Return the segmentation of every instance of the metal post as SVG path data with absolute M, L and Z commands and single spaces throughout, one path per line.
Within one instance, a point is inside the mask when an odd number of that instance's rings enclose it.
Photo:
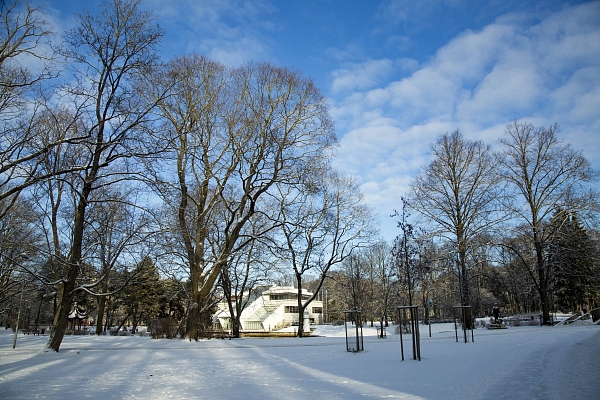
M 325 324 L 328 323 L 328 309 L 327 305 L 328 300 L 327 295 L 327 291 L 325 288 L 325 299 L 324 306 L 325 320 L 324 322 Z
M 432 302 L 432 300 L 430 299 L 427 306 L 426 311 L 427 315 L 426 318 L 428 325 L 429 336 L 431 339 L 432 335 L 431 328 L 431 323 L 430 306 Z
M 463 308 L 462 311 L 463 322 L 462 326 L 463 330 L 464 342 L 467 343 L 467 327 L 466 320 L 467 322 L 466 313 L 466 309 Z
M 418 317 L 418 307 L 413 305 L 410 309 L 411 317 L 412 321 L 411 325 L 413 330 L 413 359 L 421 361 L 420 350 L 420 337 Z
M 401 356 L 403 362 L 404 360 L 404 352 L 403 345 L 402 328 L 404 309 L 398 309 L 399 321 L 400 342 L 401 350 Z
M 349 345 L 348 334 L 348 325 L 347 327 L 348 321 L 348 312 L 346 312 L 345 315 L 345 319 L 344 323 L 345 329 L 346 343 L 346 347 L 347 351 L 350 351 Z
M 360 322 L 358 318 L 358 314 L 355 314 L 355 327 L 356 335 L 355 333 L 356 349 L 358 351 L 362 350 L 361 349 L 359 341 L 359 324 Z
M 454 324 L 455 330 L 456 342 L 458 343 L 457 325 L 456 322 L 456 309 L 457 308 L 453 307 L 453 312 Z
M 471 329 L 471 333 L 472 339 L 471 337 L 472 344 L 474 341 L 474 330 L 475 322 L 473 318 L 473 313 L 472 308 L 469 308 L 470 314 L 470 319 L 472 324 Z
M 466 323 L 468 315 L 471 321 L 473 320 L 472 307 L 470 306 L 453 306 L 454 323 L 455 327 L 455 332 L 456 342 L 458 342 L 458 338 L 456 318 L 456 309 L 459 308 L 461 309 L 461 313 L 463 320 L 462 326 L 464 341 L 466 344 L 468 341 L 467 329 L 469 329 Z M 471 330 L 472 342 L 474 342 L 474 332 L 473 327 L 470 327 Z
M 416 320 L 416 329 L 415 334 L 416 332 L 417 352 L 417 358 L 420 362 L 421 359 L 420 346 L 420 336 L 419 319 L 418 321 L 419 313 L 418 308 L 415 308 Z
M 416 339 L 415 334 L 417 328 L 418 330 L 418 326 L 416 326 L 415 319 L 415 313 L 413 308 L 410 308 L 409 313 L 411 317 L 411 326 L 413 353 L 413 359 L 416 359 Z
M 23 279 L 20 297 L 19 309 L 18 311 L 17 320 L 15 328 L 14 338 L 13 343 L 13 347 L 11 348 L 15 349 L 17 340 L 19 326 L 21 307 L 22 309 L 22 301 L 25 282 Z
M 420 336 L 418 322 L 418 306 L 399 306 L 397 307 L 399 319 L 400 342 L 401 348 L 402 361 L 404 361 L 404 353 L 402 331 L 403 320 L 405 315 L 405 310 L 409 308 L 410 325 L 412 336 L 413 359 L 421 361 L 420 350 Z
M 346 347 L 347 351 L 357 352 L 364 350 L 364 344 L 362 334 L 362 321 L 360 316 L 361 312 L 358 310 L 349 310 L 344 312 L 345 314 L 345 321 L 346 343 Z M 354 322 L 355 326 L 354 330 L 355 332 L 355 338 L 353 339 L 348 336 L 352 333 L 352 328 L 348 329 L 348 321 Z M 353 347 L 350 346 L 352 342 Z

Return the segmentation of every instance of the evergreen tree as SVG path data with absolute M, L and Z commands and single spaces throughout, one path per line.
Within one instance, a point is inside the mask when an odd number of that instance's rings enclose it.
M 581 226 L 576 213 L 560 209 L 555 212 L 550 222 L 553 233 L 549 244 L 548 257 L 552 269 L 551 282 L 553 286 L 556 304 L 561 310 L 572 311 L 585 308 L 586 303 L 593 297 L 600 287 L 599 273 L 596 261 L 596 251 L 593 242 L 585 229 Z

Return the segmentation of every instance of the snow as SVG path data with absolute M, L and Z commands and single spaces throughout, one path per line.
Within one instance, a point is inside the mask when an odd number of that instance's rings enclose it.
M 530 326 L 510 327 L 501 330 L 475 329 L 473 342 L 465 343 L 460 329 L 457 344 L 453 324 L 433 324 L 431 338 L 427 326 L 421 325 L 421 361 L 412 360 L 411 334 L 403 334 L 405 361 L 401 361 L 399 337 L 391 326 L 386 329 L 387 338 L 377 338 L 375 328 L 363 327 L 365 351 L 356 353 L 346 352 L 344 326 L 319 326 L 311 338 L 255 338 L 202 340 L 198 342 L 183 340 L 158 340 L 137 336 L 65 336 L 60 353 L 44 353 L 43 349 L 48 337 L 19 335 L 16 349 L 12 349 L 13 334 L 10 330 L 0 331 L 0 398 L 5 399 L 280 399 L 341 399 L 370 398 L 416 399 L 600 399 L 600 325 L 578 324 L 550 327 Z

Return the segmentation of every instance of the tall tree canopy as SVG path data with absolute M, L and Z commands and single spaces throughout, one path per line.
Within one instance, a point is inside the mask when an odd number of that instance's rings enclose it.
M 495 173 L 496 163 L 491 147 L 480 141 L 471 141 L 466 139 L 457 131 L 441 135 L 432 147 L 432 162 L 420 172 L 411 185 L 410 205 L 432 224 L 431 234 L 441 234 L 453 244 L 456 255 L 456 264 L 460 285 L 460 300 L 462 305 L 470 305 L 468 255 L 472 251 L 476 237 L 499 221 L 497 202 L 500 192 L 498 177 Z
M 552 230 L 547 228 L 550 217 L 557 207 L 583 213 L 595 205 L 595 195 L 586 185 L 596 179 L 597 174 L 591 167 L 587 159 L 579 152 L 560 142 L 557 137 L 558 128 L 557 124 L 546 127 L 535 127 L 530 124 L 516 121 L 507 127 L 505 137 L 501 139 L 502 149 L 499 173 L 508 183 L 514 195 L 506 197 L 517 201 L 505 204 L 506 208 L 517 223 L 525 223 L 528 231 L 527 236 L 535 257 L 534 263 L 523 263 L 535 280 L 540 299 L 544 324 L 550 324 L 550 308 L 549 294 L 550 266 L 546 257 Z
M 219 275 L 236 249 L 241 246 L 240 237 L 255 214 L 269 212 L 262 199 L 275 194 L 274 185 L 298 185 L 326 153 L 327 149 L 334 143 L 333 127 L 323 98 L 311 80 L 303 77 L 297 72 L 265 63 L 251 63 L 231 70 L 196 54 L 177 59 L 165 66 L 164 73 L 156 75 L 155 87 L 165 87 L 170 95 L 160 104 L 171 157 L 170 165 L 172 173 L 157 174 L 163 197 L 177 216 L 177 225 L 174 231 L 180 246 L 173 256 L 189 269 L 191 284 L 191 297 L 186 334 L 191 339 L 198 339 L 200 315 L 211 304 L 206 301 Z

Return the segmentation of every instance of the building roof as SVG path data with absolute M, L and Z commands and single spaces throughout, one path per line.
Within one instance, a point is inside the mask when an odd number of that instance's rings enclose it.
M 272 286 L 272 287 L 263 292 L 263 294 L 280 293 L 291 293 L 296 294 L 298 290 L 298 289 L 292 286 Z M 302 294 L 310 295 L 314 294 L 312 292 L 308 292 L 306 289 L 302 289 Z

